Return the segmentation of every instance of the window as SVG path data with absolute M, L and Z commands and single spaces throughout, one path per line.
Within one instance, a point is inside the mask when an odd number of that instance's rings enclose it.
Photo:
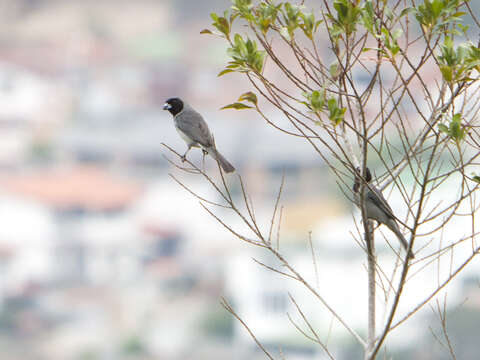
M 288 301 L 285 293 L 281 292 L 270 291 L 263 294 L 263 306 L 266 312 L 276 314 L 285 314 L 287 310 Z

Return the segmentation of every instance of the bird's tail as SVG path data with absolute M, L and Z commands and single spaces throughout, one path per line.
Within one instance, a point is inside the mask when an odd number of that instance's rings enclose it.
M 401 232 L 397 224 L 394 220 L 393 220 L 388 223 L 390 224 L 386 224 L 395 234 L 401 243 L 403 247 L 407 252 L 409 247 L 408 242 Z M 408 256 L 411 260 L 412 259 L 414 258 L 414 254 L 411 250 L 408 252 Z
M 218 152 L 215 148 L 211 148 L 207 150 L 213 158 L 219 163 L 222 168 L 226 173 L 230 173 L 235 171 L 235 168 Z

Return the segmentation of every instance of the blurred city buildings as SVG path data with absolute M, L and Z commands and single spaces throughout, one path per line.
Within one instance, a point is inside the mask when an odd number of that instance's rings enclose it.
M 170 115 L 160 110 L 165 98 L 176 95 L 186 98 L 206 116 L 219 147 L 244 176 L 261 225 L 267 227 L 283 173 L 286 179 L 284 197 L 285 212 L 280 243 L 293 264 L 314 283 L 320 281 L 322 291 L 358 329 L 364 327 L 364 290 L 363 253 L 348 233 L 355 230 L 350 203 L 340 193 L 318 157 L 305 142 L 285 136 L 266 126 L 253 112 L 217 111 L 247 90 L 249 85 L 238 78 L 216 77 L 226 59 L 222 42 L 198 33 L 210 24 L 208 13 L 229 6 L 229 1 L 92 1 L 2 0 L 0 4 L 0 215 L 0 335 L 1 359 L 89 360 L 96 359 L 264 359 L 244 329 L 219 304 L 224 295 L 264 343 L 275 352 L 281 350 L 290 359 L 323 359 L 320 349 L 297 332 L 285 314 L 300 322 L 289 296 L 289 292 L 346 359 L 357 350 L 341 336 L 342 330 L 309 292 L 252 262 L 253 258 L 275 267 L 274 260 L 234 238 L 198 205 L 198 201 L 169 177 L 173 172 L 194 189 L 212 200 L 219 196 L 199 178 L 180 175 L 164 157 L 176 160 L 160 143 L 166 143 L 183 153 L 185 146 L 174 129 Z M 478 317 L 480 290 L 472 273 L 452 291 L 458 304 L 468 297 Z M 409 347 L 408 341 L 418 335 L 411 325 L 394 347 L 422 355 L 420 350 Z M 225 209 L 218 213 L 228 223 L 241 229 L 241 221 Z M 314 271 L 308 239 L 311 230 L 318 259 L 318 272 Z M 388 246 L 379 245 L 380 257 L 387 262 L 396 259 Z M 191 160 L 201 165 L 201 151 L 191 151 Z M 213 173 L 216 166 L 208 157 L 204 164 Z M 348 285 L 339 286 L 338 279 L 348 279 Z

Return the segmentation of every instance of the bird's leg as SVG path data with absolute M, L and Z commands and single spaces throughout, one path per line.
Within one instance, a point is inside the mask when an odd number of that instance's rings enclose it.
M 205 149 L 202 148 L 203 157 L 202 158 L 202 165 L 204 171 L 205 168 L 205 158 L 208 153 Z
M 188 145 L 188 147 L 186 151 L 181 158 L 182 162 L 185 162 L 186 160 L 186 156 L 190 150 L 191 149 L 191 145 Z

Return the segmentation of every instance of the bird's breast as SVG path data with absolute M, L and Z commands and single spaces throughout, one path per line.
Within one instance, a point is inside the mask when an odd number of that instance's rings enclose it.
M 192 144 L 196 142 L 192 139 L 177 126 L 175 124 L 175 127 L 177 131 L 181 137 L 187 144 Z

